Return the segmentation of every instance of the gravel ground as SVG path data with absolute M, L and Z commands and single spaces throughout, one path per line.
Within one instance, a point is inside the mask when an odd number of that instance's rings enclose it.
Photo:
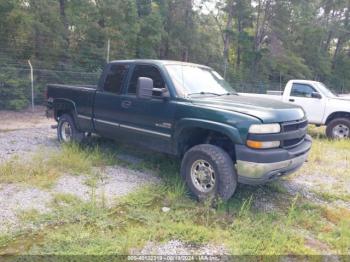
M 205 245 L 193 245 L 187 244 L 178 240 L 172 240 L 165 243 L 158 243 L 148 242 L 141 250 L 135 249 L 131 250 L 130 253 L 132 255 L 157 255 L 161 256 L 172 255 L 192 255 L 196 256 L 205 255 L 212 256 L 227 255 L 229 254 L 226 248 L 222 245 L 213 245 L 209 244 Z
M 118 166 L 112 166 L 101 169 L 96 168 L 96 172 L 101 175 L 97 180 L 94 190 L 88 184 L 88 177 L 83 175 L 77 176 L 68 174 L 61 176 L 51 190 L 45 190 L 32 187 L 14 184 L 0 184 L 0 234 L 8 233 L 15 230 L 18 230 L 19 224 L 18 214 L 23 211 L 36 210 L 41 213 L 50 211 L 48 206 L 55 194 L 72 194 L 84 201 L 90 200 L 93 190 L 97 199 L 103 197 L 107 205 L 112 205 L 116 198 L 127 194 L 146 184 L 160 182 L 153 174 L 135 171 Z M 34 113 L 25 111 L 21 112 L 0 111 L 0 119 L 2 120 L 0 126 L 0 163 L 16 155 L 23 158 L 38 150 L 50 148 L 60 148 L 56 138 L 56 130 L 51 128 L 53 121 L 48 120 L 44 117 L 43 108 L 39 106 Z
M 98 178 L 96 185 L 92 187 L 87 185 L 89 178 L 83 175 L 79 176 L 66 175 L 61 177 L 51 191 L 54 194 L 71 194 L 85 201 L 90 200 L 93 192 L 97 200 L 104 198 L 105 204 L 108 206 L 112 206 L 116 198 L 127 194 L 134 191 L 142 186 L 152 183 L 159 183 L 160 180 L 150 173 L 141 172 L 132 170 L 118 166 L 112 166 L 101 169 L 96 167 L 96 169 L 100 175 Z
M 16 112 L 10 111 L 0 111 L 0 154 L 0 162 L 4 161 L 16 155 L 24 156 L 41 148 L 48 147 L 58 147 L 58 143 L 56 137 L 56 130 L 51 128 L 51 125 L 56 123 L 53 119 L 47 119 L 44 115 L 45 107 L 36 107 L 34 113 L 28 110 Z
M 308 179 L 298 177 L 292 179 L 286 180 L 282 180 L 282 184 L 289 194 L 294 195 L 300 194 L 302 196 L 311 201 L 315 203 L 326 205 L 330 205 L 330 202 L 333 207 L 340 207 L 350 209 L 350 202 L 348 201 L 339 200 L 335 201 L 331 201 L 329 202 L 321 198 L 315 193 L 313 191 L 318 188 L 316 183 L 310 183 L 310 180 Z M 327 193 L 327 190 L 321 190 L 326 193 Z
M 52 189 L 48 190 L 39 189 L 34 187 L 24 187 L 23 185 L 5 184 L 0 184 L 0 233 L 9 233 L 17 229 L 20 223 L 17 215 L 24 211 L 35 210 L 41 213 L 50 212 L 49 205 L 55 194 L 70 194 L 75 196 L 84 201 L 90 200 L 93 191 L 97 201 L 104 199 L 106 205 L 111 206 L 118 197 L 123 196 L 147 184 L 160 182 L 158 178 L 149 173 L 144 173 L 127 169 L 119 166 L 112 167 L 107 167 L 104 171 L 100 171 L 101 176 L 94 188 L 87 185 L 88 177 L 81 175 L 82 176 L 65 175 L 60 178 Z
M 0 162 L 5 161 L 14 156 L 17 155 L 22 157 L 29 153 L 33 152 L 42 148 L 51 148 L 58 147 L 58 143 L 56 139 L 56 134 L 55 130 L 51 128 L 46 126 L 47 127 L 40 127 L 4 132 L 0 132 L 0 146 L 1 144 L 0 153 Z
M 113 203 L 116 197 L 122 196 L 127 194 L 143 186 L 148 185 L 152 183 L 159 183 L 160 180 L 150 173 L 143 172 L 137 171 L 132 170 L 118 166 L 108 167 L 100 171 L 102 173 L 101 180 L 97 183 L 96 194 L 98 196 L 104 196 L 107 206 L 111 206 Z
M 47 204 L 52 200 L 52 195 L 48 192 L 43 191 L 33 187 L 29 188 L 18 185 L 11 184 L 7 185 L 2 184 L 0 187 L 0 222 L 0 233 L 4 234 L 9 233 L 18 229 L 20 222 L 17 216 L 19 212 L 32 210 L 34 209 L 41 213 L 49 211 Z

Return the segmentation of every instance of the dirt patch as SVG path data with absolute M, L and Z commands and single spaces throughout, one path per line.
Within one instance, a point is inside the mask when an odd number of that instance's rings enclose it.
M 332 251 L 329 246 L 322 242 L 316 239 L 311 237 L 307 237 L 305 240 L 305 245 L 313 249 L 313 250 L 317 250 L 318 254 L 320 255 L 322 254 L 327 255 L 332 254 Z
M 32 128 L 45 127 L 49 126 L 55 123 L 52 119 L 45 118 L 45 107 L 41 106 L 36 106 L 33 112 L 29 109 L 19 111 L 15 111 L 1 110 L 0 113 L 0 132 L 12 131 L 15 130 Z

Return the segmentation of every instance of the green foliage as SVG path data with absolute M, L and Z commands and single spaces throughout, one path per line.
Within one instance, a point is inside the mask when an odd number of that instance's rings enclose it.
M 178 0 L 146 0 L 142 1 L 136 0 L 125 1 L 119 0 L 74 0 L 34 0 L 27 1 L 9 0 L 0 2 L 0 108 L 19 109 L 27 106 L 30 95 L 28 82 L 29 72 L 23 73 L 21 68 L 28 70 L 27 60 L 30 59 L 34 67 L 36 102 L 41 104 L 44 99 L 42 94 L 46 84 L 52 82 L 79 84 L 96 84 L 98 75 L 106 62 L 108 39 L 110 43 L 110 59 L 154 58 L 182 60 L 205 64 L 213 67 L 220 72 L 224 73 L 224 61 L 228 60 L 226 71 L 226 78 L 241 90 L 260 91 L 261 83 L 284 85 L 287 80 L 294 78 L 303 78 L 321 80 L 337 91 L 350 92 L 350 52 L 350 28 L 349 1 L 342 0 L 332 1 L 307 1 L 303 0 L 291 1 L 262 0 L 253 2 L 240 0 L 204 0 L 200 1 Z M 227 49 L 224 56 L 224 40 L 227 40 Z M 78 71 L 92 74 L 72 73 Z M 15 68 L 10 72 L 8 67 Z
M 7 109 L 17 110 L 22 108 L 28 105 L 29 101 L 28 99 L 28 95 L 30 91 L 30 83 L 25 76 L 24 72 L 19 71 L 8 68 L 3 68 L 0 72 L 0 109 L 6 108 Z

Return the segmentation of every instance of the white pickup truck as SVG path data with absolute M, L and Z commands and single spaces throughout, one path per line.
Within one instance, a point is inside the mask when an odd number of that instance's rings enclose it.
M 306 113 L 309 123 L 317 125 L 317 126 L 326 125 L 326 135 L 330 138 L 350 138 L 350 96 L 339 96 L 330 91 L 323 83 L 307 80 L 290 80 L 286 85 L 283 92 L 275 91 L 268 91 L 267 94 L 262 94 L 240 93 L 240 95 L 247 96 L 261 97 L 280 100 L 284 102 L 296 104 L 302 107 Z

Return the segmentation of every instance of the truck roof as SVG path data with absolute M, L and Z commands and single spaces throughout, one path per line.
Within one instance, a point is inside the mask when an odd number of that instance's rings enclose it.
M 303 84 L 308 84 L 312 83 L 317 84 L 315 83 L 320 83 L 320 82 L 312 80 L 295 79 L 291 79 L 293 80 L 289 80 L 289 82 L 297 82 Z
M 109 62 L 112 63 L 137 63 L 135 62 L 144 63 L 148 63 L 160 65 L 167 65 L 174 64 L 183 65 L 194 66 L 208 68 L 210 67 L 204 65 L 193 63 L 180 61 L 170 60 L 166 60 L 148 59 L 131 59 L 129 60 L 114 60 Z

